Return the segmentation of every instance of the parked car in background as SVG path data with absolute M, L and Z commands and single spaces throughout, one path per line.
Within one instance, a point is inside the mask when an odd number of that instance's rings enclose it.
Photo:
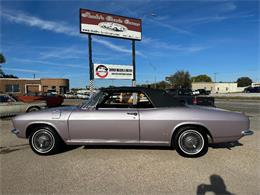
M 87 93 L 78 93 L 77 96 L 77 98 L 82 99 L 88 100 L 90 97 L 91 96 Z
M 71 92 L 67 92 L 69 93 L 64 94 L 64 98 L 68 99 L 72 99 L 77 98 L 77 95 Z
M 55 90 L 49 90 L 45 93 L 49 96 L 51 96 L 54 95 L 52 96 L 58 95 L 57 91 Z
M 56 107 L 61 106 L 64 100 L 64 97 L 60 95 L 55 95 L 51 93 L 42 93 L 44 94 L 38 93 L 29 93 L 29 94 L 18 96 L 16 96 L 17 99 L 24 102 L 32 102 L 41 100 L 46 101 L 48 107 Z
M 260 93 L 260 87 L 248 87 L 244 89 L 244 92 L 247 93 Z
M 191 89 L 166 89 L 166 92 L 173 96 L 173 97 L 177 99 L 184 104 L 195 105 L 206 106 L 210 106 L 215 107 L 215 101 L 214 97 L 210 97 L 200 96 L 194 95 Z
M 119 87 L 113 88 L 103 89 L 87 101 L 80 106 L 75 107 L 64 107 L 18 116 L 13 119 L 14 128 L 12 132 L 21 138 L 29 138 L 29 142 L 32 150 L 36 153 L 42 155 L 57 153 L 62 147 L 64 143 L 70 145 L 93 145 L 97 144 L 132 145 L 145 145 L 170 146 L 174 147 L 179 154 L 188 157 L 195 157 L 203 155 L 208 151 L 208 143 L 232 142 L 238 140 L 244 136 L 253 134 L 253 131 L 249 130 L 250 125 L 249 118 L 241 113 L 233 112 L 216 108 L 190 105 L 183 105 L 179 101 L 163 90 L 134 87 Z
M 12 116 L 20 113 L 37 111 L 43 109 L 47 106 L 45 101 L 40 101 L 29 103 L 18 101 L 14 98 L 6 94 L 0 94 L 0 117 Z
M 212 92 L 210 90 L 200 89 L 196 89 L 198 90 L 194 90 L 193 93 L 195 95 L 208 95 Z

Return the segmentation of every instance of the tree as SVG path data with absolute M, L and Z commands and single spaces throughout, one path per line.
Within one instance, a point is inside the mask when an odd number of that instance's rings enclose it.
M 205 75 L 201 75 L 195 76 L 191 78 L 192 82 L 212 82 L 211 76 L 210 78 L 209 76 L 204 74 Z
M 1 65 L 0 66 L 0 78 L 19 78 L 17 76 L 10 74 L 5 74 L 3 70 L 2 69 Z M 0 54 L 0 65 L 1 63 L 2 64 L 6 62 L 4 55 L 1 53 Z
M 6 62 L 4 55 L 1 53 L 0 54 L 0 64 L 2 64 Z
M 239 87 L 243 87 L 250 86 L 252 84 L 252 80 L 248 77 L 241 77 L 237 79 L 238 88 Z
M 188 71 L 185 71 L 181 70 L 183 71 L 178 71 L 174 74 L 167 77 L 166 76 L 166 81 L 169 82 L 170 85 L 175 88 L 191 88 L 191 80 L 190 75 Z
M 5 58 L 3 54 L 1 52 L 0 54 L 0 64 L 4 64 L 2 63 L 5 63 Z M 0 78 L 4 77 L 5 74 L 4 73 L 2 69 L 1 65 L 0 66 Z
M 155 83 L 156 88 L 161 89 L 165 89 L 170 87 L 169 83 L 165 81 L 161 81 L 157 83 Z

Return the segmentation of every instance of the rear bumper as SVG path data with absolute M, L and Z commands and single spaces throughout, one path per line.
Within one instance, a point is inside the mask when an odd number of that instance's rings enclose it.
M 241 132 L 242 137 L 243 136 L 247 136 L 252 135 L 255 133 L 253 131 L 248 129 L 249 130 L 245 130 Z

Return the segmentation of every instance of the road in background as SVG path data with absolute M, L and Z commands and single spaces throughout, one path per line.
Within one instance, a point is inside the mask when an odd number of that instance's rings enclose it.
M 41 193 L 74 194 L 191 194 L 203 193 L 210 189 L 212 194 L 212 190 L 219 194 L 224 194 L 228 192 L 235 194 L 253 194 L 258 195 L 260 190 L 259 180 L 260 182 L 260 146 L 259 142 L 260 138 L 260 116 L 257 107 L 259 108 L 259 102 L 230 101 L 216 100 L 216 105 L 222 108 L 240 111 L 244 111 L 250 116 L 251 128 L 255 131 L 255 135 L 242 138 L 239 142 L 232 144 L 226 144 L 214 145 L 210 147 L 208 152 L 205 156 L 198 158 L 185 158 L 178 155 L 177 152 L 167 147 L 91 146 L 71 148 L 62 153 L 50 156 L 40 156 L 33 153 L 30 148 L 27 140 L 15 138 L 17 137 L 9 132 L 12 127 L 10 119 L 0 120 L 0 160 L 1 164 L 0 185 L 1 194 L 11 194 L 15 193 L 20 194 L 26 193 L 37 194 Z M 66 100 L 65 104 L 71 103 L 76 104 L 81 101 Z

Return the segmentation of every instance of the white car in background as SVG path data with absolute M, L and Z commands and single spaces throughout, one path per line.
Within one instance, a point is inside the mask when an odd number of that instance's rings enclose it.
M 64 93 L 64 98 L 69 99 L 77 98 L 77 95 L 73 93 L 69 92 L 65 94 Z
M 43 109 L 47 107 L 47 105 L 45 101 L 37 101 L 28 103 L 20 101 L 18 101 L 12 97 L 6 94 L 0 94 L 0 117 L 4 117 L 16 115 L 20 113 L 30 112 L 37 111 Z
M 86 93 L 78 93 L 77 96 L 77 98 L 82 99 L 88 100 L 90 97 L 90 95 Z

